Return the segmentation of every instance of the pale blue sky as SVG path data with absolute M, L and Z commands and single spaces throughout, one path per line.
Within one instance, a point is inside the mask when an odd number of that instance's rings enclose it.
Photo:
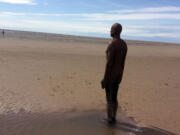
M 109 34 L 110 28 L 113 23 L 118 22 L 123 25 L 123 30 L 122 37 L 126 39 L 135 39 L 140 40 L 159 41 L 180 43 L 180 0 L 123 0 L 125 1 L 117 0 L 74 0 L 8 0 L 0 0 L 0 28 L 20 30 L 36 31 L 41 32 L 57 33 L 64 34 L 77 35 L 99 37 L 110 37 Z

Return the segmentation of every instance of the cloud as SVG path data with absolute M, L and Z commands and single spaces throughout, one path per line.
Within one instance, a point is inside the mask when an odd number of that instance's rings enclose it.
M 31 0 L 0 0 L 0 2 L 12 4 L 23 4 L 32 5 L 36 5 L 36 3 L 35 3 Z
M 139 37 L 149 37 L 150 38 L 155 37 L 158 38 L 156 37 L 164 38 L 168 38 L 179 39 L 180 35 L 180 33 L 165 33 L 161 32 L 157 33 L 152 33 L 140 32 L 142 33 L 137 33 L 135 34 L 131 33 L 125 34 L 126 36 Z
M 147 13 L 139 13 L 123 14 L 119 14 L 101 13 L 89 13 L 73 14 L 56 14 L 38 13 L 26 13 L 8 12 L 1 12 L 1 16 L 47 16 L 52 17 L 52 16 L 56 17 L 60 16 L 67 17 L 75 17 L 76 19 L 80 19 L 96 21 L 111 21 L 128 20 L 145 20 L 162 19 L 171 19 L 180 20 L 180 13 Z
M 2 12 L 1 11 L 0 16 L 26 16 L 26 13 L 22 13 L 14 12 Z
M 174 14 L 168 13 L 164 14 L 158 13 L 143 13 L 137 14 L 139 13 L 133 14 L 105 14 L 99 13 L 101 14 L 83 14 L 81 15 L 87 19 L 92 20 L 107 21 L 111 21 L 126 20 L 146 20 L 161 19 L 175 19 L 179 20 L 180 18 L 180 13 L 172 13 Z
M 0 16 L 22 16 L 26 17 L 27 16 L 45 16 L 49 17 L 47 16 L 51 17 L 55 16 L 53 17 L 66 16 L 77 16 L 75 17 L 79 16 L 80 17 L 84 14 L 65 14 L 51 13 L 52 14 L 46 13 L 31 13 L 17 12 L 0 12 Z
M 85 35 L 92 34 L 90 35 L 98 34 L 106 37 L 109 36 L 110 26 L 111 28 L 111 23 L 117 21 L 121 21 L 123 26 L 123 31 L 122 35 L 128 37 L 133 37 L 141 39 L 153 39 L 153 38 L 158 40 L 162 38 L 166 38 L 172 40 L 179 40 L 180 36 L 180 26 L 178 21 L 180 20 L 180 7 L 165 7 L 153 8 L 149 7 L 149 8 L 130 10 L 129 9 L 123 12 L 119 13 L 120 12 L 114 13 L 109 12 L 99 13 L 78 13 L 80 14 L 72 13 L 67 14 L 55 13 L 36 13 L 14 12 L 0 12 L 1 21 L 0 22 L 0 27 L 11 29 L 27 30 L 43 32 L 56 33 L 64 34 Z M 163 19 L 168 19 L 165 21 L 161 20 Z M 72 23 L 72 19 L 73 21 L 73 26 Z M 144 21 L 137 21 L 142 20 Z
M 168 7 L 164 7 L 152 8 L 148 8 L 140 9 L 140 12 L 175 12 L 180 11 L 180 7 L 174 7 L 170 6 Z
M 167 25 L 153 24 L 144 24 L 142 25 L 124 25 L 124 28 L 131 29 L 144 29 L 157 30 L 157 29 L 160 30 L 168 30 L 166 31 L 170 30 L 169 31 L 179 30 L 180 32 L 180 25 L 169 25 L 171 24 Z
M 133 10 L 129 9 L 123 10 L 117 10 L 107 11 L 110 13 L 135 13 L 139 12 L 143 13 L 146 12 L 147 14 L 147 12 L 151 13 L 156 12 L 156 13 L 163 12 L 176 12 L 180 11 L 180 7 L 168 6 L 166 7 L 161 7 L 151 8 L 153 7 L 147 8 L 137 9 Z
M 110 29 L 111 26 L 104 23 L 98 23 L 90 24 L 92 23 L 86 24 L 88 23 L 74 22 L 73 26 L 71 22 L 53 21 L 32 20 L 18 20 L 13 22 L 11 21 L 1 21 L 0 23 L 0 27 L 2 27 L 10 29 L 14 29 L 27 30 L 43 32 L 55 33 L 64 34 L 71 34 L 80 35 L 84 33 L 85 34 L 95 34 L 93 33 L 104 35 L 109 35 Z M 179 39 L 180 35 L 180 32 L 175 32 L 171 31 L 167 32 L 156 32 L 152 31 L 152 28 L 156 28 L 157 27 L 153 27 L 147 28 L 149 27 L 144 27 L 144 29 L 138 25 L 130 25 L 124 27 L 122 35 L 124 36 L 139 37 L 144 37 L 151 38 L 155 37 L 155 38 L 159 37 L 160 38 L 164 38 Z M 178 26 L 174 26 L 173 28 L 175 29 L 177 27 L 177 29 L 180 29 L 180 27 Z M 166 28 L 167 26 L 165 25 L 161 27 L 164 28 L 162 27 Z M 139 30 L 138 28 L 139 26 Z
M 120 8 L 128 6 L 121 3 L 121 5 L 119 2 L 115 2 L 108 0 L 100 0 L 98 1 L 102 3 L 101 4 L 105 5 L 103 6 L 109 6 L 107 7 L 111 6 L 109 7 L 115 7 Z
M 168 25 L 159 25 L 161 24 L 157 25 L 158 24 L 150 25 L 146 24 L 144 25 L 124 25 L 124 34 L 125 36 L 138 37 L 146 37 L 150 38 L 154 37 L 157 38 L 157 37 L 161 38 L 165 38 L 178 39 L 180 38 L 180 34 L 179 29 L 180 31 L 180 26 L 178 25 L 172 25 L 174 26 Z M 133 31 L 134 30 L 136 31 Z
M 102 23 L 87 24 L 87 23 L 74 22 L 72 26 L 72 23 L 70 22 L 55 21 L 51 21 L 33 20 L 17 20 L 13 22 L 11 21 L 1 21 L 0 24 L 1 28 L 2 26 L 6 28 L 19 28 L 30 29 L 34 31 L 40 30 L 45 32 L 56 33 L 94 33 L 105 34 L 109 34 L 109 29 L 111 28 L 105 24 L 102 25 Z

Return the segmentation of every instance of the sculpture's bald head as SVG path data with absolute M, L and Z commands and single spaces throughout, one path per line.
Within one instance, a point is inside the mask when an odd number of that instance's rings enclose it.
M 117 23 L 116 23 L 112 25 L 111 30 L 111 37 L 120 36 L 121 32 L 122 32 L 122 28 L 121 24 Z

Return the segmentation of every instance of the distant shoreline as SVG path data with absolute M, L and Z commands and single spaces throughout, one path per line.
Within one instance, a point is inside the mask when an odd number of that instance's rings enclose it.
M 55 33 L 37 32 L 30 31 L 16 30 L 4 29 L 0 29 L 1 30 L 5 30 L 5 37 L 3 38 L 10 38 L 21 39 L 38 40 L 56 41 L 72 42 L 77 42 L 84 43 L 82 42 L 89 43 L 93 43 L 108 44 L 111 38 L 92 37 L 84 36 L 73 35 L 59 34 Z M 137 45 L 170 45 L 180 45 L 179 43 L 164 42 L 146 41 L 136 40 L 132 40 L 128 39 L 127 41 L 125 38 L 125 41 L 129 44 L 127 45 L 132 45 L 136 44 Z M 0 39 L 1 38 L 3 37 L 1 33 Z

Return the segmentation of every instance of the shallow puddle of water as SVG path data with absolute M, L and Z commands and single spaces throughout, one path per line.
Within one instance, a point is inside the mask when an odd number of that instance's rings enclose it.
M 127 135 L 131 134 L 142 135 L 174 135 L 166 131 L 158 129 L 144 128 L 139 127 L 135 126 L 135 123 L 126 117 L 123 113 L 119 113 L 118 116 L 118 123 L 114 126 L 110 126 L 102 119 L 106 116 L 105 113 L 99 112 L 84 112 L 78 113 L 80 112 L 60 113 L 37 113 L 27 112 L 23 110 L 19 111 L 21 112 L 16 113 L 10 112 L 5 114 L 1 114 L 0 117 L 0 135 Z

